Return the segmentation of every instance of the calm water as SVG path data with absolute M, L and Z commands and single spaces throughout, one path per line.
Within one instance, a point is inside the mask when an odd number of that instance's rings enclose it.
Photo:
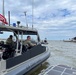
M 76 68 L 76 43 L 73 43 L 73 42 L 63 42 L 63 41 L 48 41 L 50 43 L 48 45 L 51 55 L 49 58 L 42 67 L 39 68 L 39 70 L 35 71 L 33 74 L 30 75 L 38 75 L 38 73 L 40 73 L 41 71 L 45 69 L 45 66 L 46 68 L 53 65 L 58 65 L 58 64 L 61 64 L 61 65 L 67 65 L 71 67 L 73 67 Z M 47 64 L 46 64 L 47 63 Z M 48 65 L 48 66 L 47 65 Z M 46 67 L 47 66 L 47 67 Z
M 50 58 L 46 61 L 48 61 L 50 65 L 55 65 L 60 64 L 67 65 L 72 67 L 76 67 L 76 43 L 72 42 L 68 42 L 58 41 L 50 41 L 48 46 L 51 53 L 51 54 Z

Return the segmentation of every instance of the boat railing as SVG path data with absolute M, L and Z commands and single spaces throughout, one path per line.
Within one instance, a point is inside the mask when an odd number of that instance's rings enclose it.
M 21 28 L 31 30 L 35 30 L 36 32 L 36 29 L 35 28 L 22 26 L 22 25 L 18 27 L 19 26 L 13 26 L 12 23 L 9 27 L 9 25 L 0 25 L 1 28 L 5 27 L 3 28 L 9 28 L 7 29 L 14 27 L 12 28 L 16 28 L 20 29 Z

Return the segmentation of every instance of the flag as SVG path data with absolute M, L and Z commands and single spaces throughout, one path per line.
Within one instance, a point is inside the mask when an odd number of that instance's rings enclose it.
M 4 24 L 8 24 L 6 18 L 2 15 L 0 13 L 0 21 L 4 23 Z

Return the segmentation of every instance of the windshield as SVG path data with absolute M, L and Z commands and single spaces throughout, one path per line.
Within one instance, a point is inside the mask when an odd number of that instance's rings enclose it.
M 5 42 L 7 38 L 11 35 L 13 35 L 13 41 L 17 40 L 16 39 L 13 34 L 13 32 L 3 32 L 3 34 L 0 34 L 0 41 L 4 41 Z

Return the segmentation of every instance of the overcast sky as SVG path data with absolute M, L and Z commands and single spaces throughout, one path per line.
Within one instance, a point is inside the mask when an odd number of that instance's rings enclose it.
M 9 0 L 5 0 L 5 13 L 6 19 L 8 15 L 7 14 L 9 10 L 11 13 L 11 24 L 16 23 L 16 21 L 21 21 L 21 25 L 26 25 L 26 20 L 24 14 L 25 11 L 27 11 L 27 22 L 30 28 L 31 26 L 32 28 L 32 3 L 33 5 L 33 22 L 34 20 L 33 24 L 34 26 L 39 32 L 41 39 L 47 38 L 49 40 L 59 40 L 68 39 L 73 37 L 76 36 L 76 0 Z M 0 13 L 2 13 L 2 0 L 0 2 Z M 31 2 L 33 1 L 33 3 Z

